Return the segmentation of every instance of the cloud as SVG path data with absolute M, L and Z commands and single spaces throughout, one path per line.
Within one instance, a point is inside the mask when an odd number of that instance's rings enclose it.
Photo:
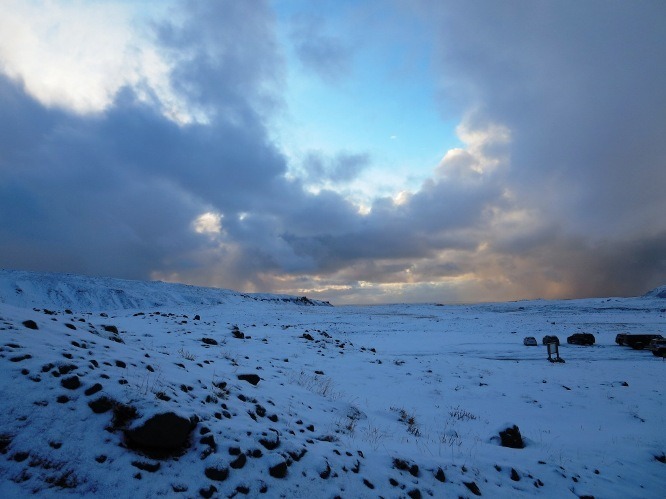
M 303 181 L 309 184 L 343 183 L 347 183 L 357 178 L 363 170 L 370 166 L 371 158 L 369 154 L 365 153 L 356 153 L 340 152 L 331 158 L 322 153 L 317 151 L 310 151 L 304 156 L 302 169 L 304 170 Z
M 340 37 L 332 35 L 326 33 L 326 19 L 313 14 L 301 14 L 294 17 L 291 22 L 290 38 L 297 56 L 302 65 L 307 69 L 313 72 L 326 82 L 338 82 L 350 73 L 353 54 L 351 46 Z
M 659 25 L 660 4 L 595 3 L 576 4 L 535 2 L 494 4 L 421 2 L 438 38 L 438 58 L 448 100 L 455 98 L 464 115 L 457 132 L 462 145 L 446 153 L 420 188 L 412 191 L 397 186 L 394 195 L 378 197 L 363 211 L 343 191 L 380 160 L 363 153 L 343 152 L 329 157 L 313 150 L 302 160 L 303 178 L 288 177 L 287 158 L 271 138 L 271 123 L 279 114 L 286 61 L 276 35 L 275 17 L 268 2 L 186 2 L 169 20 L 159 19 L 134 54 L 154 50 L 157 72 L 136 73 L 139 58 L 102 58 L 119 77 L 106 85 L 84 73 L 81 81 L 94 97 L 76 101 L 76 92 L 54 93 L 61 85 L 40 87 L 41 73 L 21 64 L 44 55 L 43 48 L 16 60 L 6 54 L 19 43 L 0 36 L 0 201 L 0 266 L 172 280 L 252 291 L 276 291 L 311 295 L 339 302 L 502 300 L 529 297 L 570 297 L 611 294 L 636 294 L 664 282 L 666 159 L 666 96 L 666 70 L 654 61 L 665 60 L 666 41 Z M 340 42 L 315 33 L 311 41 L 304 34 L 319 24 L 306 18 L 295 41 L 309 44 L 315 72 L 342 74 L 348 53 L 323 50 Z M 58 78 L 73 78 L 78 69 L 67 59 Z M 118 36 L 123 47 L 138 38 Z

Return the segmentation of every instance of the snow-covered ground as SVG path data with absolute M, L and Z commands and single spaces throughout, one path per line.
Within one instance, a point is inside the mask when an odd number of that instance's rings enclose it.
M 666 412 L 664 403 L 666 362 L 648 352 L 615 345 L 617 332 L 666 334 L 666 302 L 664 288 L 643 297 L 555 301 L 532 301 L 464 306 L 406 305 L 336 307 L 285 296 L 253 295 L 179 285 L 0 270 L 0 497 L 147 497 L 474 497 L 663 497 L 666 486 Z M 171 440 L 165 414 L 188 424 L 185 430 L 175 425 L 174 433 L 185 433 L 184 444 L 166 450 L 139 443 L 137 435 L 163 416 L 162 439 Z M 517 424 L 526 445 L 521 450 L 500 446 L 499 432 Z M 549 363 L 541 339 L 546 334 L 559 336 L 564 363 Z M 565 337 L 576 332 L 593 332 L 597 343 L 590 347 L 568 345 Z M 536 336 L 538 347 L 523 347 L 524 336 Z

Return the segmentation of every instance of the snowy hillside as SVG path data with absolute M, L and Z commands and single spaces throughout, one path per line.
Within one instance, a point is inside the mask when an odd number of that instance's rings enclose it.
M 305 306 L 309 300 L 263 295 L 250 295 L 178 285 L 4 271 L 0 275 L 0 498 L 43 497 L 391 497 L 662 497 L 666 481 L 666 407 L 664 403 L 666 362 L 648 352 L 615 345 L 616 333 L 666 333 L 666 302 L 657 296 L 549 302 L 543 301 L 467 306 L 403 305 L 360 307 Z M 549 363 L 542 336 L 557 334 L 564 363 Z M 504 447 L 499 433 L 516 425 L 523 439 L 523 448 Z M 590 347 L 567 345 L 566 337 L 577 332 L 593 333 L 597 343 Z M 540 346 L 523 346 L 524 336 L 536 336 Z
M 0 270 L 0 302 L 21 307 L 33 307 L 37 306 L 61 309 L 86 310 L 114 310 L 177 306 L 201 306 L 238 303 L 249 301 L 273 301 L 312 305 L 330 305 L 327 303 L 283 295 L 253 294 L 243 294 L 228 290 L 191 286 L 153 281 L 132 281 L 109 278 L 93 278 L 70 274 L 41 273 L 7 270 Z

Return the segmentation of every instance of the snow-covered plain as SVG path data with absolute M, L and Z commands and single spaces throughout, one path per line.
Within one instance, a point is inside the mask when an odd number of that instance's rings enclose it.
M 0 270 L 0 497 L 184 497 L 475 497 L 663 497 L 666 486 L 666 413 L 664 399 L 665 361 L 645 352 L 615 345 L 617 332 L 666 334 L 666 291 L 663 287 L 644 297 L 553 301 L 531 301 L 463 306 L 405 305 L 331 307 L 326 304 L 282 296 L 254 295 L 179 285 Z M 192 428 L 185 446 L 162 456 L 131 444 L 127 436 L 155 416 L 168 413 L 189 419 Z M 517 424 L 526 444 L 521 450 L 501 446 L 498 432 Z M 549 363 L 541 338 L 546 334 L 559 336 L 564 363 Z M 593 332 L 597 343 L 591 347 L 566 345 L 566 337 L 575 332 Z M 103 399 L 111 404 L 106 412 L 94 412 L 88 404 Z M 539 347 L 523 347 L 524 336 L 536 336 Z M 23 324 L 32 319 L 38 330 Z

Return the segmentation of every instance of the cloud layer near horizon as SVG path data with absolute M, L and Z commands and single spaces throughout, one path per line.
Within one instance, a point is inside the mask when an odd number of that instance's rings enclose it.
M 345 152 L 330 160 L 314 153 L 306 159 L 306 178 L 288 175 L 288 159 L 271 138 L 271 122 L 279 118 L 286 65 L 270 3 L 188 3 L 176 19 L 154 25 L 151 51 L 161 55 L 160 72 L 125 78 L 100 110 L 89 112 L 48 101 L 31 86 L 31 81 L 5 58 L 0 84 L 0 267 L 75 272 L 142 279 L 155 278 L 253 291 L 289 292 L 343 302 L 497 300 L 534 297 L 565 297 L 637 294 L 666 281 L 666 140 L 666 67 L 665 8 L 658 2 L 570 2 L 421 2 L 420 13 L 431 27 L 445 107 L 457 106 L 463 117 L 457 132 L 464 147 L 449 151 L 419 190 L 376 198 L 365 212 L 332 188 L 313 192 L 304 186 L 313 179 L 345 183 L 372 160 L 366 154 Z M 305 47 L 299 22 L 297 51 L 316 73 L 340 63 L 340 52 Z M 398 3 L 391 6 L 412 17 L 419 13 Z M 12 40 L 2 39 L 0 55 L 9 53 Z M 336 37 L 336 47 L 352 47 Z M 315 21 L 308 20 L 307 29 L 316 31 Z

